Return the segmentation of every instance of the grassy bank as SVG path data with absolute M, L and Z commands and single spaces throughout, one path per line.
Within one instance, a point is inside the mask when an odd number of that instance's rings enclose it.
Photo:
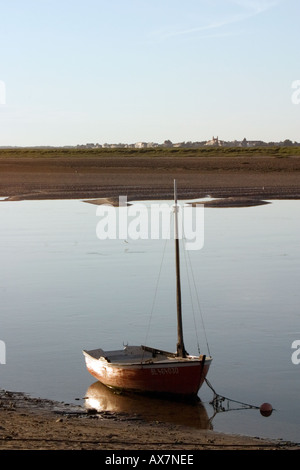
M 81 158 L 85 156 L 113 157 L 116 156 L 123 157 L 127 156 L 163 157 L 222 157 L 285 157 L 300 156 L 300 146 L 268 146 L 264 147 L 254 147 L 250 148 L 238 147 L 216 147 L 184 148 L 166 148 L 162 147 L 141 149 L 131 148 L 75 148 L 56 147 L 42 148 L 36 147 L 32 148 L 28 147 L 24 148 L 4 148 L 0 149 L 0 158 L 7 157 L 55 157 L 65 157 L 69 156 L 75 158 Z

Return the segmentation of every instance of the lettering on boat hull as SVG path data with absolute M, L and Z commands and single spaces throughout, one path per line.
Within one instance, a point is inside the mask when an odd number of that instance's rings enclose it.
M 151 374 L 154 375 L 168 375 L 177 374 L 179 373 L 179 369 L 176 367 L 167 368 L 159 368 L 151 369 Z

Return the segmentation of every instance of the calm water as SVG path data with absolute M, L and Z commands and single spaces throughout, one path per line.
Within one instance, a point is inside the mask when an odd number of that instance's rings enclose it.
M 80 201 L 33 201 L 12 202 L 2 201 L 0 205 L 0 257 L 1 261 L 0 282 L 0 339 L 6 344 L 6 364 L 0 364 L 0 388 L 28 393 L 33 396 L 79 404 L 77 398 L 88 396 L 87 406 L 145 414 L 145 401 L 134 397 L 116 397 L 97 385 L 85 368 L 82 349 L 101 347 L 111 349 L 121 348 L 123 343 L 148 345 L 174 350 L 176 342 L 174 275 L 174 246 L 167 246 L 156 296 L 156 286 L 165 242 L 156 240 L 99 240 L 96 236 L 96 206 Z M 215 414 L 211 403 L 213 391 L 205 384 L 199 394 L 204 406 L 183 410 L 175 404 L 166 406 L 155 400 L 146 403 L 147 412 L 155 419 L 177 421 L 184 418 L 191 427 L 211 427 L 215 430 L 300 441 L 300 366 L 292 363 L 292 342 L 300 339 L 300 291 L 299 287 L 300 269 L 300 201 L 276 201 L 268 205 L 246 208 L 205 208 L 205 240 L 203 249 L 189 252 L 201 305 L 202 317 L 197 311 L 195 320 L 187 295 L 189 288 L 183 279 L 184 323 L 186 349 L 191 353 L 197 353 L 197 338 L 204 353 L 207 349 L 206 338 L 201 330 L 203 317 L 208 344 L 213 361 L 208 378 L 217 393 L 233 400 L 258 406 L 264 402 L 270 402 L 276 410 L 269 418 L 262 417 L 257 409 L 240 409 L 240 404 L 224 402 L 225 411 Z M 198 339 L 195 333 L 195 321 L 198 328 Z

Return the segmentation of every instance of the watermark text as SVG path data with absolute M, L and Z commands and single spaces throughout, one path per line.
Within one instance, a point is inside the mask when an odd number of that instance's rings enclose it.
M 291 99 L 292 103 L 296 105 L 300 104 L 300 80 L 294 80 L 291 87 L 295 90 L 292 94 Z
M 295 350 L 292 354 L 291 359 L 293 364 L 296 365 L 300 364 L 300 340 L 294 340 L 291 346 L 293 350 L 294 348 Z
M 125 240 L 150 239 L 154 240 L 163 239 L 170 239 L 177 233 L 177 238 L 180 239 L 184 238 L 186 242 L 185 246 L 187 250 L 198 250 L 202 248 L 204 244 L 204 204 L 198 204 L 194 206 L 189 204 L 177 205 L 178 225 L 178 232 L 175 232 L 170 222 L 170 214 L 175 210 L 175 206 L 167 203 L 151 203 L 150 207 L 142 203 L 127 204 L 127 200 L 126 196 L 119 196 L 119 207 L 115 207 L 111 205 L 101 205 L 97 207 L 96 214 L 100 219 L 96 228 L 96 234 L 99 240 L 112 239 L 121 239 Z
M 6 364 L 6 346 L 4 341 L 0 340 L 0 364 Z

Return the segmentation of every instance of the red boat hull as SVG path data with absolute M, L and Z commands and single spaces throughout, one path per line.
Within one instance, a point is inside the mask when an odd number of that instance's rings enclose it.
M 112 388 L 143 393 L 149 393 L 188 396 L 196 396 L 205 379 L 210 365 L 211 359 L 204 356 L 199 358 L 199 360 L 185 361 L 182 360 L 156 364 L 128 364 L 124 365 L 116 364 L 112 364 L 96 359 L 85 353 L 86 366 L 91 375 L 105 385 Z

